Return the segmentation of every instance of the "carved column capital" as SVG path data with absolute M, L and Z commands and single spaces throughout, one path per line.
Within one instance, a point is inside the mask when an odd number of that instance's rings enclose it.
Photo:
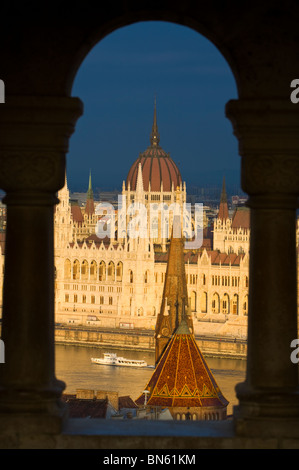
M 289 195 L 289 203 L 294 204 L 299 192 L 299 108 L 290 102 L 286 96 L 286 100 L 231 100 L 226 107 L 226 114 L 233 124 L 234 133 L 239 140 L 239 152 L 242 158 L 241 169 L 241 180 L 243 190 L 251 196 L 258 195 L 283 195 L 286 203 Z
M 82 114 L 83 108 L 81 101 L 77 98 L 57 97 L 17 97 L 7 97 L 6 103 L 0 108 L 0 125 L 1 129 L 0 140 L 0 187 L 9 193 L 44 192 L 54 193 L 63 187 L 65 179 L 65 154 L 68 150 L 68 143 L 78 117 Z

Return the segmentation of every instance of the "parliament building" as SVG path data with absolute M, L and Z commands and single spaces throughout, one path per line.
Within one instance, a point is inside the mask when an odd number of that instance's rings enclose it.
M 56 206 L 54 222 L 55 248 L 55 323 L 112 327 L 154 329 L 161 306 L 168 256 L 168 249 L 174 212 L 171 208 L 176 207 L 182 215 L 187 198 L 186 185 L 175 162 L 161 147 L 155 106 L 153 123 L 149 147 L 134 161 L 123 184 L 121 194 L 122 208 L 118 205 L 112 219 L 107 205 L 107 211 L 103 210 L 104 205 L 95 203 L 90 175 L 86 204 L 82 206 L 71 200 L 66 178 L 65 186 L 57 193 L 60 203 Z M 218 212 L 210 225 L 204 209 L 202 215 L 202 239 L 199 246 L 184 249 L 185 268 L 190 309 L 195 326 L 200 320 L 225 324 L 228 320 L 241 319 L 242 324 L 246 324 L 248 305 L 249 238 L 250 234 L 249 209 L 243 206 L 237 207 L 230 216 L 224 180 Z M 138 204 L 145 210 L 148 223 L 140 236 L 131 236 L 128 230 L 132 221 L 129 211 L 122 213 L 123 206 L 127 209 L 133 203 Z M 186 241 L 195 227 L 194 212 L 190 220 L 181 229 Z M 100 222 L 102 228 L 110 224 L 108 235 L 99 236 L 98 227 Z M 163 208 L 168 216 L 163 218 Z

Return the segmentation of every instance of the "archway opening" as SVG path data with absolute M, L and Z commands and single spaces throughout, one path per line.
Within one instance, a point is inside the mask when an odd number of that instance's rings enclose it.
M 230 123 L 224 118 L 224 108 L 227 101 L 237 97 L 236 85 L 226 62 L 214 45 L 191 29 L 169 23 L 151 22 L 135 24 L 118 30 L 106 37 L 89 53 L 78 72 L 73 89 L 73 95 L 80 97 L 84 103 L 85 113 L 77 125 L 77 129 L 71 141 L 67 169 L 68 183 L 72 198 L 82 199 L 81 209 L 83 213 L 89 207 L 88 200 L 92 197 L 96 206 L 111 197 L 110 201 L 120 194 L 130 167 L 140 152 L 148 146 L 152 125 L 154 101 L 156 95 L 158 124 L 161 144 L 174 159 L 186 183 L 188 202 L 194 203 L 214 200 L 206 228 L 216 215 L 220 198 L 222 181 L 225 175 L 227 192 L 230 196 L 239 190 L 240 162 L 237 149 L 237 143 L 232 135 Z M 86 245 L 79 246 L 79 250 L 84 249 L 84 257 L 94 244 L 95 248 L 89 261 L 94 260 L 100 266 L 97 282 L 89 286 L 84 278 L 84 314 L 88 316 L 89 295 L 92 295 L 92 313 L 96 312 L 99 305 L 99 325 L 104 326 L 137 325 L 149 328 L 140 311 L 160 312 L 160 301 L 152 300 L 153 304 L 150 309 L 143 305 L 144 300 L 162 299 L 163 283 L 154 283 L 152 287 L 147 280 L 158 278 L 154 275 L 138 277 L 135 273 L 152 272 L 165 280 L 165 263 L 150 265 L 151 259 L 148 253 L 141 270 L 132 264 L 137 243 L 128 243 L 121 252 L 111 247 L 111 243 L 101 243 L 89 232 L 96 223 L 96 219 L 82 217 L 85 225 L 80 226 L 80 236 L 84 233 Z M 200 324 L 201 316 L 220 312 L 220 291 L 215 293 L 215 286 L 211 287 L 211 273 L 204 272 L 205 280 L 204 284 L 198 281 L 196 262 L 191 262 L 188 268 L 192 271 L 188 277 L 194 321 Z M 125 273 L 130 273 L 129 282 L 126 276 L 115 276 L 114 268 L 121 261 Z M 154 202 L 161 201 L 158 191 L 153 198 Z M 138 289 L 136 284 L 143 280 L 144 285 Z M 166 250 L 161 244 L 160 254 Z M 104 216 L 101 221 L 108 226 Z M 156 316 L 152 314 L 152 320 L 156 322 Z M 61 278 L 60 287 L 65 284 Z M 79 291 L 82 286 L 77 282 Z M 104 307 L 107 303 L 107 313 Z

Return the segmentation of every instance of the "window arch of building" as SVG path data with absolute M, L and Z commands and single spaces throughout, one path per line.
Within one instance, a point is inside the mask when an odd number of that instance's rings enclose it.
M 99 265 L 99 281 L 105 281 L 106 279 L 106 263 L 102 260 Z
M 120 260 L 120 262 L 118 262 L 116 269 L 116 281 L 121 282 L 123 277 L 123 264 Z
M 229 314 L 230 312 L 230 304 L 229 295 L 226 293 L 225 293 L 222 298 L 221 305 L 223 315 L 224 314 Z
M 80 280 L 80 263 L 78 259 L 75 259 L 73 262 L 73 280 Z
M 92 260 L 90 264 L 90 280 L 96 280 L 97 278 L 97 264 L 95 260 Z
M 81 280 L 88 280 L 89 272 L 89 265 L 87 260 L 83 260 L 81 264 Z
M 242 310 L 243 315 L 247 316 L 248 314 L 248 297 L 247 293 L 244 297 L 243 301 Z
M 70 280 L 71 279 L 72 269 L 71 261 L 68 259 L 66 259 L 64 263 L 64 278 L 68 280 Z
M 212 313 L 220 313 L 220 298 L 218 293 L 214 293 L 212 297 Z
M 234 315 L 238 315 L 239 313 L 239 298 L 238 294 L 234 294 L 232 300 L 232 304 L 231 313 Z
M 197 310 L 197 295 L 196 291 L 192 291 L 191 294 L 191 311 L 194 312 Z
M 128 275 L 129 273 L 129 283 L 132 284 L 133 284 L 134 280 L 133 271 L 131 270 L 130 269 Z
M 157 217 L 153 217 L 153 219 L 151 221 L 151 232 L 150 234 L 152 239 L 158 239 L 159 233 L 159 224 L 158 219 Z
M 110 281 L 114 281 L 115 279 L 115 265 L 113 261 L 110 261 L 108 265 L 107 274 L 107 280 Z
M 202 313 L 207 313 L 208 305 L 208 296 L 207 292 L 202 292 L 200 296 L 200 309 Z

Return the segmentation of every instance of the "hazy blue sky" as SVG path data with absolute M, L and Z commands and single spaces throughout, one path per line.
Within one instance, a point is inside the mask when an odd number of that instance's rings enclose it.
M 221 185 L 224 173 L 228 183 L 239 184 L 240 160 L 237 141 L 232 132 L 232 125 L 225 115 L 225 105 L 229 99 L 237 98 L 236 84 L 228 65 L 215 46 L 205 38 L 189 28 L 165 22 L 142 22 L 120 29 L 103 39 L 90 53 L 80 67 L 74 83 L 72 95 L 80 97 L 84 104 L 84 114 L 78 121 L 75 133 L 71 139 L 67 171 L 70 190 L 87 190 L 89 171 L 91 170 L 94 189 L 109 189 L 120 188 L 133 162 L 148 147 L 153 117 L 154 96 L 157 95 L 157 113 L 160 136 L 160 144 L 171 156 L 178 165 L 188 189 L 192 185 Z

